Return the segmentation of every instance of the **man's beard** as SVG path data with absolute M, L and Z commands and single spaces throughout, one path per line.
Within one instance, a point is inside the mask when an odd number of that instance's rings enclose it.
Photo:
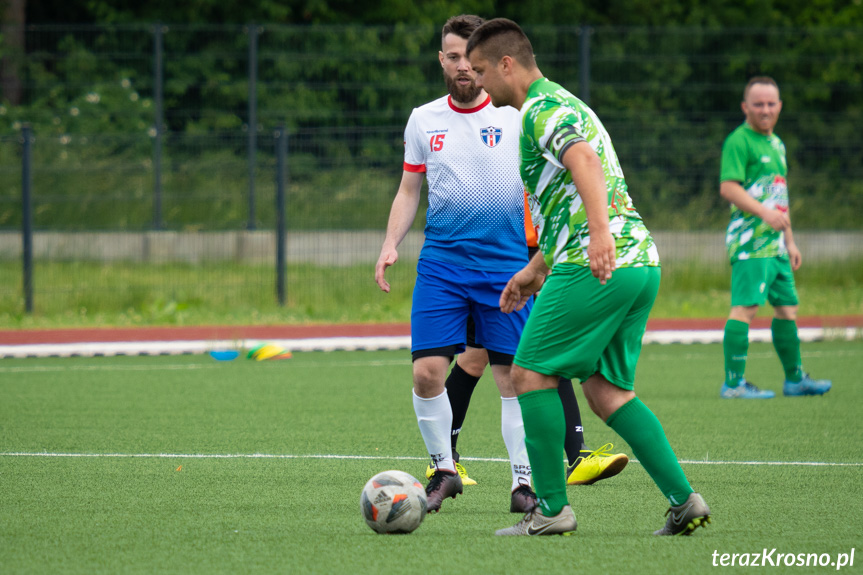
M 482 89 L 477 87 L 472 79 L 471 83 L 467 86 L 462 86 L 457 83 L 458 78 L 453 78 L 444 73 L 446 85 L 452 99 L 457 102 L 466 104 L 474 101 L 479 95 Z

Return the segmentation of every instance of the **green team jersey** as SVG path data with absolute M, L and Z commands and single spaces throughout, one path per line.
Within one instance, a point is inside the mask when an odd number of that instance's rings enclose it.
M 735 181 L 741 183 L 747 194 L 767 207 L 788 212 L 788 193 L 786 180 L 787 170 L 785 145 L 775 134 L 768 136 L 755 131 L 747 122 L 735 129 L 726 139 L 722 148 L 720 181 Z M 758 217 L 743 211 L 731 204 L 731 217 L 726 236 L 726 245 L 731 263 L 752 258 L 788 257 L 783 232 L 775 230 Z
M 563 262 L 589 267 L 587 248 L 589 240 L 586 212 L 568 171 L 561 162 L 564 152 L 573 144 L 586 140 L 601 159 L 608 195 L 610 230 L 616 241 L 616 267 L 659 266 L 659 256 L 652 237 L 632 203 L 620 164 L 610 138 L 596 114 L 585 104 L 558 84 L 543 78 L 531 83 L 522 109 L 522 127 L 520 137 L 521 175 L 530 196 L 531 214 L 539 233 L 539 245 L 549 269 Z

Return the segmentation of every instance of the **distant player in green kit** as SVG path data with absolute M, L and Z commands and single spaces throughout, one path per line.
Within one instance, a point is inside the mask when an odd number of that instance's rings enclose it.
M 749 327 L 759 308 L 767 301 L 775 308 L 771 327 L 773 343 L 785 372 L 783 392 L 786 396 L 822 395 L 831 389 L 831 381 L 812 379 L 802 368 L 797 323 L 798 298 L 793 275 L 802 263 L 801 254 L 794 241 L 788 211 L 787 164 L 784 144 L 773 132 L 782 107 L 777 84 L 771 77 L 751 78 L 745 87 L 742 108 L 746 121 L 728 136 L 722 150 L 720 181 L 720 194 L 731 203 L 731 219 L 727 230 L 726 243 L 732 268 L 731 293 L 731 311 L 724 330 L 725 379 L 720 392 L 721 398 L 765 399 L 774 397 L 774 391 L 760 389 L 744 378 L 749 342 Z
M 710 511 L 700 494 L 693 492 L 656 416 L 637 398 L 633 390 L 635 372 L 647 320 L 660 284 L 659 258 L 652 237 L 634 207 L 610 137 L 593 111 L 561 86 L 546 79 L 536 65 L 530 42 L 516 22 L 496 18 L 474 30 L 466 49 L 479 86 L 483 86 L 496 107 L 513 106 L 521 111 L 520 172 L 530 197 L 535 224 L 539 227 L 539 254 L 509 280 L 501 296 L 501 309 L 506 312 L 520 309 L 534 293 L 542 289 L 524 329 L 512 367 L 512 380 L 521 408 L 538 505 L 513 527 L 497 531 L 497 535 L 529 536 L 573 533 L 578 525 L 567 498 L 562 453 L 566 422 L 557 390 L 559 376 L 579 380 L 591 409 L 624 439 L 670 503 L 667 522 L 656 535 L 687 535 L 710 520 Z

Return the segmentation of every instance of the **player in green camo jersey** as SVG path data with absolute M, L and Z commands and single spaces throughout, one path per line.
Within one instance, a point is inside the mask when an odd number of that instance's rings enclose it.
M 521 174 L 533 201 L 531 210 L 540 233 L 539 245 L 549 269 L 563 262 L 588 267 L 588 222 L 586 210 L 579 195 L 574 193 L 571 173 L 559 162 L 570 145 L 582 141 L 590 143 L 601 162 L 608 196 L 609 226 L 615 241 L 617 267 L 659 266 L 659 256 L 652 238 L 632 203 L 620 164 L 609 136 L 596 114 L 580 100 L 559 85 L 544 78 L 532 84 L 522 107 L 523 117 L 520 139 L 521 157 Z
M 741 174 L 745 179 L 741 184 L 748 195 L 760 202 L 765 209 L 778 211 L 780 215 L 788 213 L 788 191 L 786 182 L 787 164 L 784 144 L 776 134 L 764 135 L 755 131 L 748 123 L 744 123 L 729 136 L 723 149 L 722 164 L 723 174 L 720 178 L 732 181 Z M 777 230 L 755 214 L 744 211 L 732 203 L 730 224 L 727 229 L 726 244 L 731 263 L 745 259 L 789 256 L 782 230 Z M 753 163 L 750 157 L 759 159 Z M 784 226 L 786 219 L 780 218 Z
M 530 42 L 516 22 L 495 18 L 476 29 L 468 41 L 467 51 L 478 85 L 486 90 L 495 106 L 512 106 L 522 111 L 520 146 L 522 178 L 534 203 L 532 211 L 539 226 L 541 254 L 511 278 L 500 297 L 501 310 L 508 312 L 521 307 L 533 294 L 542 289 L 523 332 L 512 367 L 512 379 L 521 407 L 538 506 L 513 527 L 497 531 L 498 535 L 533 535 L 572 534 L 578 525 L 568 503 L 561 456 L 566 421 L 557 391 L 558 378 L 579 379 L 591 409 L 629 444 L 637 458 L 671 504 L 669 519 L 657 535 L 689 534 L 710 520 L 710 511 L 702 497 L 691 488 L 656 416 L 634 394 L 634 376 L 648 317 L 660 285 L 659 255 L 650 235 L 630 199 L 623 174 L 609 136 L 593 111 L 562 87 L 543 77 L 536 64 Z
M 802 256 L 794 241 L 788 210 L 787 163 L 784 143 L 773 131 L 782 108 L 778 87 L 772 77 L 754 77 L 745 86 L 742 107 L 746 121 L 730 134 L 723 145 L 720 174 L 720 193 L 731 205 L 731 217 L 726 236 L 726 243 L 732 268 L 731 309 L 724 333 L 725 379 L 720 391 L 721 398 L 766 399 L 776 396 L 773 391 L 760 389 L 744 378 L 749 342 L 749 327 L 759 307 L 768 301 L 774 308 L 774 318 L 771 325 L 773 343 L 785 371 L 783 393 L 787 396 L 822 395 L 832 387 L 830 380 L 814 380 L 803 370 L 796 317 L 799 302 L 793 274 L 802 264 Z

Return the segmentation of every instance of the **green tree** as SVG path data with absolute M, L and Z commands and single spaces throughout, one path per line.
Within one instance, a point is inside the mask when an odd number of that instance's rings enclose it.
M 194 2 L 110 0 L 27 0 L 27 23 L 122 23 L 159 21 L 177 24 L 242 24 L 250 22 L 264 22 L 276 24 L 383 24 L 438 25 L 451 15 L 462 13 L 475 13 L 485 17 L 504 16 L 525 24 L 645 26 L 863 26 L 863 4 L 858 0 L 704 0 L 588 0 L 581 2 L 566 0 L 463 0 L 430 0 L 426 2 L 406 2 L 402 0 L 359 1 L 347 0 L 264 0 L 250 3 L 201 0 Z

